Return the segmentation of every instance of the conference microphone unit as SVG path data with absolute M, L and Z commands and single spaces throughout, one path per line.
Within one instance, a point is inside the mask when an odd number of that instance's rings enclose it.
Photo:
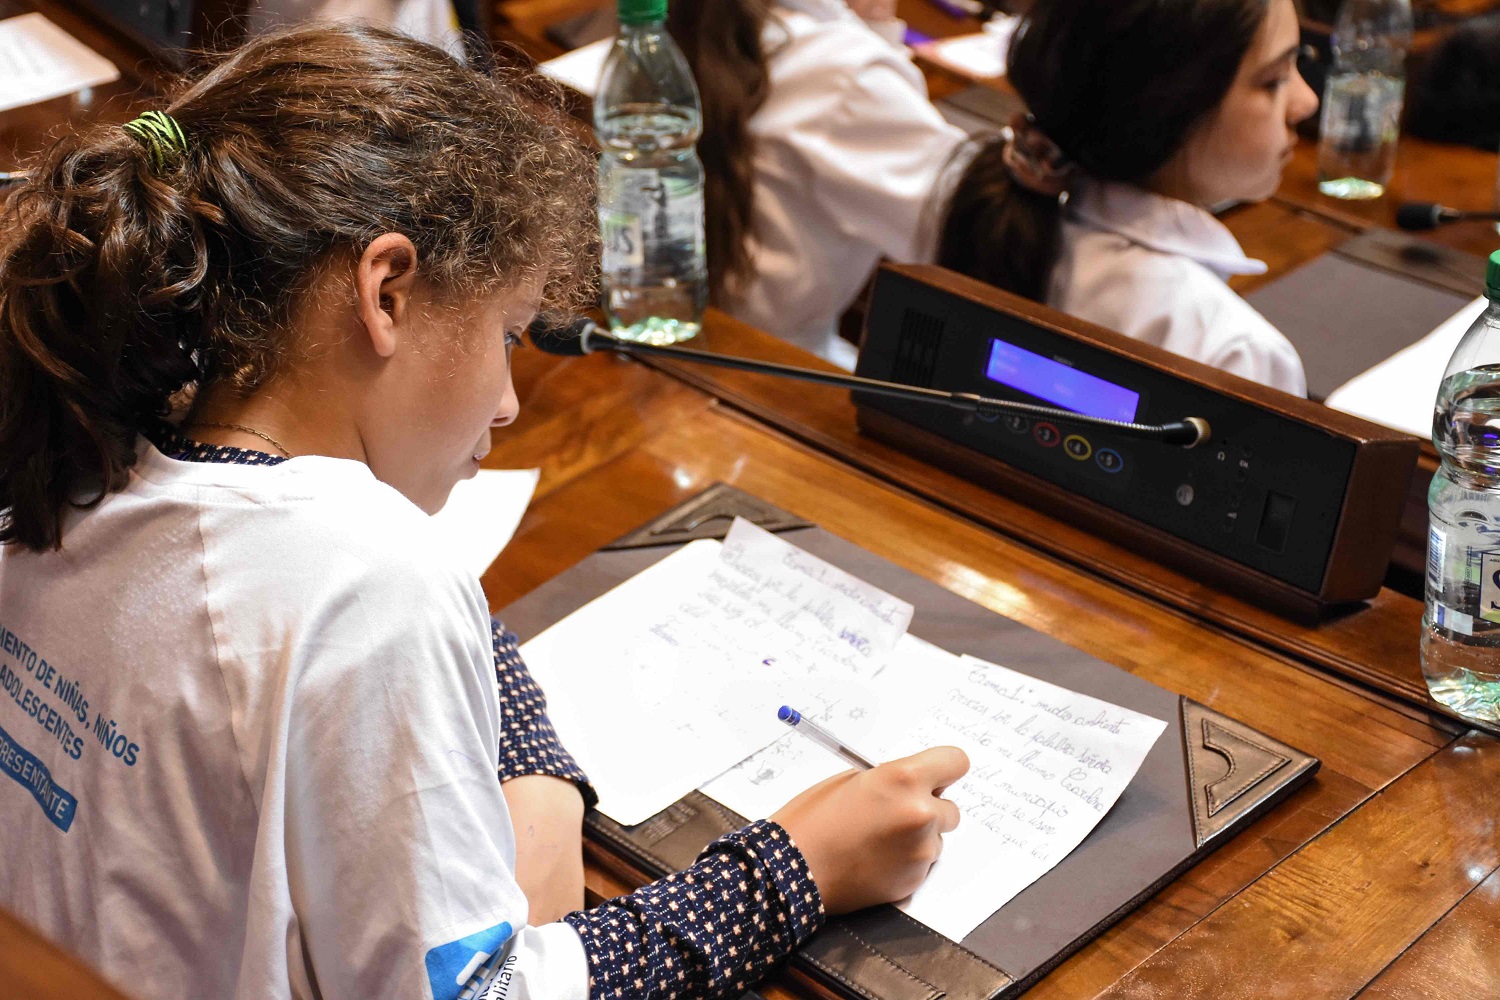
M 1396 223 L 1402 229 L 1408 231 L 1423 231 L 1430 230 L 1449 223 L 1461 221 L 1500 221 L 1500 211 L 1463 211 L 1439 204 L 1426 202 L 1410 202 L 1399 205 L 1396 214 Z
M 1379 593 L 1397 532 L 1420 445 L 1418 439 L 1232 375 L 935 266 L 884 264 L 873 285 L 856 375 L 860 377 L 1019 399 L 1119 421 L 1155 423 L 1189 412 L 1212 426 L 1212 439 L 1193 449 L 1165 448 L 1100 427 L 1072 427 L 1051 418 L 966 413 L 858 391 L 853 396 L 859 433 L 1105 539 L 1298 620 L 1314 621 L 1339 605 Z M 1089 553 L 1100 573 L 1136 586 L 1141 578 L 1113 554 Z M 914 487 L 932 480 L 916 472 L 908 481 Z M 939 503 L 952 500 L 941 490 L 926 495 Z
M 652 356 L 834 386 L 876 396 L 937 405 L 992 419 L 1002 415 L 1100 428 L 1125 437 L 1142 438 L 1191 449 L 1213 437 L 1209 421 L 1193 416 L 1158 424 L 1111 419 L 1070 410 L 984 396 L 974 393 L 948 391 L 834 372 L 796 367 L 777 363 L 619 339 L 585 316 L 561 321 L 541 315 L 529 326 L 531 343 L 546 353 L 562 356 L 581 356 L 602 351 L 638 356 Z

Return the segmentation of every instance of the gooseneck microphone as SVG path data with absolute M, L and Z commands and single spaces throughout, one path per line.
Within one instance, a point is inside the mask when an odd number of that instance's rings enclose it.
M 1408 231 L 1426 231 L 1452 222 L 1473 220 L 1486 221 L 1500 221 L 1500 211 L 1463 211 L 1439 204 L 1427 202 L 1410 202 L 1399 205 L 1396 214 L 1396 223 L 1402 229 Z
M 546 353 L 563 356 L 580 356 L 602 351 L 631 355 L 659 357 L 817 383 L 891 397 L 928 402 L 983 415 L 1012 414 L 1109 429 L 1123 434 L 1192 448 L 1208 440 L 1213 433 L 1207 420 L 1196 416 L 1161 424 L 1142 424 L 1091 416 L 1070 410 L 876 380 L 840 372 L 834 373 L 675 347 L 620 340 L 586 317 L 560 321 L 552 317 L 538 317 L 528 329 L 532 344 Z

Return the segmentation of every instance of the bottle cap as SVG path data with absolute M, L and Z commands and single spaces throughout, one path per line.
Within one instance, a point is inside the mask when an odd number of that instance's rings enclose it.
M 618 0 L 618 20 L 623 25 L 636 25 L 664 21 L 667 16 L 668 0 Z
M 1486 285 L 1487 297 L 1493 301 L 1500 301 L 1500 250 L 1496 250 L 1489 256 L 1486 272 Z

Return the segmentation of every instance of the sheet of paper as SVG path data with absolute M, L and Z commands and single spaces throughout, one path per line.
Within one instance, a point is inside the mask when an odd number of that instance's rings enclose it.
M 486 470 L 478 471 L 474 478 L 460 481 L 452 492 L 446 505 L 430 519 L 439 536 L 439 544 L 445 553 L 476 576 L 482 576 L 513 536 L 532 498 L 539 478 L 540 470 Z
M 538 69 L 546 76 L 591 98 L 596 95 L 605 60 L 615 39 L 610 37 L 589 44 L 539 64 Z
M 867 758 L 879 761 L 883 758 L 871 749 L 891 743 L 891 733 L 898 733 L 926 715 L 943 689 L 930 681 L 934 675 L 946 677 L 955 670 L 958 657 L 908 633 L 899 642 L 876 684 L 853 677 L 842 679 L 809 696 L 805 705 L 794 705 L 803 715 L 822 724 Z M 843 759 L 797 733 L 789 731 L 779 740 L 701 787 L 702 792 L 750 820 L 768 817 L 798 793 L 825 779 L 850 768 Z
M 1484 311 L 1488 300 L 1481 296 L 1464 307 L 1425 337 L 1334 390 L 1326 400 L 1327 406 L 1426 438 L 1431 437 L 1433 407 L 1446 365 L 1463 334 Z
M 982 32 L 940 39 L 916 46 L 915 52 L 931 61 L 971 79 L 982 80 L 1004 77 L 1007 69 L 1008 48 L 1020 18 L 1000 15 L 987 22 Z
M 878 678 L 909 621 L 912 608 L 747 522 L 737 520 L 723 544 L 707 540 L 690 544 L 566 618 L 523 646 L 525 661 L 548 695 L 551 720 L 599 791 L 601 810 L 623 824 L 639 823 L 785 734 L 775 709 L 804 697 L 826 677 Z
M 946 837 L 944 852 L 924 885 L 900 907 L 909 915 L 956 942 L 1077 847 L 1118 800 L 1167 723 L 966 655 L 950 672 L 933 715 L 909 730 L 885 754 L 894 758 L 932 745 L 951 744 L 962 748 L 970 757 L 971 771 L 946 793 L 963 811 L 959 828 Z
M 877 685 L 846 683 L 840 696 L 816 702 L 815 718 L 867 757 L 887 761 L 938 745 L 958 745 L 970 755 L 971 771 L 946 793 L 964 812 L 959 828 L 947 836 L 943 856 L 921 889 L 901 906 L 911 916 L 956 941 L 1066 857 L 1100 821 L 1124 791 L 1167 723 L 972 657 L 957 657 L 909 634 L 902 639 Z M 767 816 L 804 789 L 847 768 L 846 763 L 811 741 L 792 733 L 703 786 L 704 793 L 750 819 Z
M 0 111 L 43 101 L 116 80 L 120 74 L 113 64 L 84 45 L 39 13 L 30 13 L 0 20 Z

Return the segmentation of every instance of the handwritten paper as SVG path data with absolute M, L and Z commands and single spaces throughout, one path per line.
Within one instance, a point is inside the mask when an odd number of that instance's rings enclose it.
M 911 634 L 902 636 L 876 683 L 853 677 L 837 680 L 818 690 L 805 693 L 803 703 L 794 705 L 804 716 L 823 725 L 868 759 L 880 762 L 885 755 L 872 752 L 891 743 L 890 734 L 902 732 L 929 712 L 942 688 L 932 682 L 949 662 L 948 674 L 956 669 L 957 657 Z M 755 819 L 768 817 L 801 791 L 850 767 L 846 761 L 803 736 L 789 730 L 782 738 L 701 787 L 701 791 L 745 817 Z
M 41 14 L 34 12 L 0 20 L 0 111 L 43 101 L 116 80 L 120 74 L 115 66 L 64 31 Z
M 453 490 L 445 506 L 430 519 L 438 536 L 437 545 L 441 552 L 477 577 L 482 576 L 513 536 L 533 496 L 540 474 L 538 469 L 514 470 L 485 470 L 478 472 L 472 479 L 460 481 Z
M 599 791 L 601 811 L 625 825 L 641 822 L 785 734 L 775 710 L 819 687 L 824 677 L 877 679 L 910 620 L 911 607 L 745 521 L 737 519 L 723 545 L 707 539 L 689 544 L 571 615 L 522 647 L 524 659 L 549 697 L 551 720 Z
M 909 730 L 888 751 L 896 757 L 934 745 L 956 745 L 969 755 L 972 769 L 945 794 L 963 810 L 959 828 L 945 838 L 945 851 L 924 885 L 900 907 L 914 918 L 957 942 L 1078 846 L 1117 801 L 1167 724 L 1162 721 L 966 655 L 949 672 L 932 715 Z
M 963 810 L 959 828 L 945 837 L 944 854 L 922 887 L 900 907 L 911 916 L 956 942 L 1075 849 L 1118 800 L 1167 723 L 972 657 L 957 657 L 910 635 L 902 640 L 876 688 L 852 685 L 842 699 L 818 703 L 814 717 L 876 762 L 897 759 L 937 745 L 960 746 L 970 757 L 971 771 L 944 794 Z M 806 787 L 847 769 L 845 762 L 794 732 L 703 786 L 704 793 L 746 817 L 766 817 Z

